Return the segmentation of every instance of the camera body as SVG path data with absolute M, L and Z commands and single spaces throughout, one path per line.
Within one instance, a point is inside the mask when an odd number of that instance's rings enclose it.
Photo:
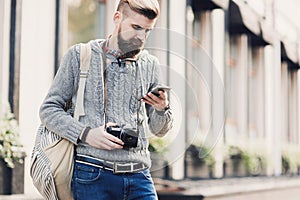
M 134 148 L 137 147 L 138 141 L 138 134 L 135 128 L 128 128 L 116 126 L 108 126 L 106 129 L 107 132 L 120 139 L 124 142 L 124 149 Z

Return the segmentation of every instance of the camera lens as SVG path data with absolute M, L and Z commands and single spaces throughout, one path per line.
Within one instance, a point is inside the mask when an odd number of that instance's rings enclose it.
M 127 141 L 130 142 L 134 139 L 133 137 L 128 135 L 126 138 Z
M 123 146 L 128 147 L 137 147 L 138 140 L 138 136 L 136 131 L 137 130 L 128 128 L 124 129 L 123 129 L 120 136 L 121 136 L 121 140 L 126 144 Z

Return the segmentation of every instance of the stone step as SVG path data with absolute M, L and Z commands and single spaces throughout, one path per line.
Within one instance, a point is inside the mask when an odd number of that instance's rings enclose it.
M 0 200 L 43 200 L 43 198 L 39 196 L 32 196 L 21 194 L 16 194 L 12 195 L 0 195 Z

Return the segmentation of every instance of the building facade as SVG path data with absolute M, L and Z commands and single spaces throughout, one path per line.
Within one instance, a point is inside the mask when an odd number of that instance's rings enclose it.
M 299 89 L 298 70 L 300 66 L 299 27 L 292 19 L 297 17 L 296 8 L 292 12 L 285 7 L 288 3 L 277 0 L 181 0 L 175 3 L 170 0 L 160 0 L 161 14 L 155 29 L 151 34 L 146 48 L 160 59 L 165 83 L 173 88 L 170 97 L 170 101 L 174 108 L 176 124 L 172 133 L 163 140 L 162 155 L 168 165 L 167 173 L 158 176 L 167 176 L 175 179 L 223 177 L 258 175 L 278 176 L 286 173 L 297 174 L 300 164 Z M 27 154 L 25 165 L 25 194 L 35 193 L 29 174 L 30 153 L 33 145 L 36 131 L 39 124 L 38 110 L 58 68 L 61 57 L 71 45 L 97 38 L 106 38 L 113 29 L 112 17 L 118 1 L 90 0 L 49 1 L 29 0 L 1 0 L 0 5 L 0 101 L 9 103 L 19 122 L 21 133 L 21 138 Z M 297 2 L 291 1 L 289 5 L 300 6 Z

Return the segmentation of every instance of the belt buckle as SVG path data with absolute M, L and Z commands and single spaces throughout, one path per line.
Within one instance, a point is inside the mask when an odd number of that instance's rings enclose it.
M 117 167 L 121 167 L 120 165 L 122 164 L 115 162 L 113 165 L 113 172 L 114 174 L 125 173 L 130 173 L 134 172 L 134 163 L 132 163 L 124 164 L 125 167 L 130 166 L 130 170 L 122 170 Z

